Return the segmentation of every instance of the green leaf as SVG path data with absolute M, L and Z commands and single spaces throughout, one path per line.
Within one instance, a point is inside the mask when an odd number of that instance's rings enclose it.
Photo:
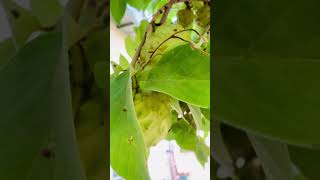
M 120 65 L 113 61 L 110 61 L 111 66 L 114 73 L 113 74 L 117 75 L 124 70 L 122 68 Z
M 140 42 L 140 40 L 141 42 L 144 36 L 145 32 L 146 31 L 149 24 L 150 23 L 146 20 L 143 20 L 141 21 L 139 26 L 134 28 L 134 30 L 136 34 L 136 42 L 137 40 L 139 44 Z
M 200 129 L 204 131 L 204 135 L 205 139 L 209 134 L 210 130 L 210 123 L 211 123 L 209 119 L 208 119 L 203 116 L 202 119 L 202 125 L 201 123 L 202 129 Z
M 31 10 L 32 14 L 36 17 L 37 17 L 43 27 L 51 27 L 57 23 L 58 18 L 62 15 L 63 9 L 59 3 L 59 1 L 57 0 L 45 0 L 47 1 L 39 0 L 30 0 Z
M 210 109 L 207 109 L 201 108 L 201 111 L 205 118 L 210 121 L 211 120 L 210 117 Z
M 31 34 L 40 28 L 40 25 L 36 18 L 27 10 L 21 7 L 13 1 L 11 0 L 1 0 L 0 2 L 3 6 L 11 28 L 12 33 L 12 37 L 14 41 L 16 49 L 17 48 L 19 48 L 25 44 Z
M 80 165 L 80 161 L 76 143 L 73 124 L 71 104 L 70 100 L 68 63 L 62 50 L 62 38 L 61 33 L 49 33 L 40 36 L 29 43 L 18 51 L 17 55 L 12 58 L 6 65 L 0 68 L 0 84 L 2 85 L 0 91 L 0 112 L 1 116 L 0 127 L 0 141 L 3 146 L 0 150 L 0 179 L 31 179 L 35 180 L 48 179 L 56 180 L 79 179 L 84 179 Z
M 146 8 L 150 2 L 152 0 L 128 0 L 128 2 L 129 4 L 137 9 L 142 10 L 146 9 Z
M 267 178 L 267 179 L 274 180 L 293 180 L 295 175 L 294 175 L 292 163 L 290 159 L 290 155 L 289 154 L 287 145 L 284 144 L 280 142 L 275 141 L 261 137 L 251 134 L 248 133 L 248 136 L 254 148 L 261 163 Z
M 138 47 L 143 38 L 144 34 L 149 23 L 147 20 L 142 20 L 139 26 L 134 28 L 135 34 L 135 38 L 133 39 L 129 36 L 126 37 L 125 41 L 125 45 L 127 53 L 133 58 L 134 54 L 135 54 Z
M 120 63 L 121 64 L 119 64 L 123 70 L 124 70 L 128 69 L 130 65 L 129 64 L 128 60 L 121 54 L 120 57 L 120 61 L 119 59 Z
M 319 167 L 320 157 L 320 150 L 318 149 L 310 149 L 293 146 L 289 146 L 289 148 L 290 156 L 293 162 L 297 167 L 303 174 L 307 178 L 311 180 L 313 180 L 320 179 Z
M 169 1 L 166 0 L 152 0 L 149 4 L 146 9 L 146 13 L 147 12 L 152 15 L 153 14 L 159 9 L 163 6 Z
M 7 38 L 9 39 L 6 39 L 1 42 L 0 43 L 0 69 L 1 67 L 1 66 L 7 63 L 14 54 L 16 52 L 13 41 L 11 38 Z
M 175 140 L 179 146 L 183 149 L 188 150 L 195 150 L 196 138 L 196 129 L 191 126 L 184 121 L 180 120 L 172 125 L 167 138 L 170 140 Z
M 319 125 L 320 112 L 319 110 L 320 102 L 318 77 L 320 76 L 319 49 L 320 33 L 320 27 L 317 22 L 320 16 L 316 8 L 320 3 L 316 1 L 302 4 L 298 2 L 286 1 L 264 1 L 263 3 L 245 0 L 236 2 L 226 1 L 215 2 L 220 11 L 215 12 L 215 20 L 213 38 L 215 39 L 213 56 L 214 60 L 213 81 L 213 88 L 214 99 L 213 104 L 215 117 L 226 123 L 257 134 L 280 140 L 285 143 L 308 146 L 320 145 L 320 136 Z
M 137 119 L 134 108 L 133 102 L 131 82 L 130 73 L 129 71 L 125 71 L 113 79 L 111 79 L 110 86 L 110 93 L 111 97 L 110 102 L 112 105 L 110 109 L 110 145 L 111 143 L 110 152 L 111 166 L 120 176 L 128 180 L 137 180 L 135 179 L 148 180 L 149 178 L 147 167 L 147 157 L 145 144 L 143 138 L 142 132 Z
M 183 116 L 183 112 L 180 106 L 179 101 L 173 98 L 170 99 L 170 104 L 173 110 L 174 110 L 179 114 L 177 115 Z
M 127 53 L 129 54 L 131 58 L 133 58 L 135 54 L 136 50 L 139 45 L 139 43 L 131 38 L 132 37 L 127 36 L 129 37 L 126 37 L 125 41 L 125 45 Z
M 193 151 L 195 154 L 199 162 L 203 167 L 205 163 L 206 163 L 209 157 L 210 153 L 209 147 L 205 144 L 204 139 L 200 137 L 197 137 L 196 130 L 196 129 L 191 126 L 184 121 L 180 120 L 172 125 L 167 137 L 170 140 L 175 140 L 180 147 L 184 150 Z
M 185 44 L 177 47 L 171 50 L 164 54 L 160 61 L 151 69 L 149 74 L 146 80 L 140 82 L 140 88 L 147 90 L 151 90 L 161 92 L 169 95 L 180 100 L 188 103 L 193 105 L 208 108 L 210 105 L 210 57 L 203 55 L 197 50 L 193 50 L 189 45 Z
M 129 0 L 111 0 L 110 3 L 111 13 L 114 19 L 118 25 L 119 25 L 125 13 L 126 9 L 127 1 Z
M 198 160 L 203 167 L 204 167 L 206 162 L 207 162 L 210 155 L 210 149 L 205 143 L 204 139 L 200 138 L 197 138 L 197 142 L 195 152 L 195 154 Z
M 197 128 L 197 130 L 201 130 L 202 128 L 202 116 L 201 109 L 198 107 L 188 104 L 188 106 L 191 112 Z

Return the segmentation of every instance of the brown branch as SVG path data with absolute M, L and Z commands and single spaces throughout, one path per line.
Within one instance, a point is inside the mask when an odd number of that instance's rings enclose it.
M 169 2 L 164 6 L 164 10 L 163 15 L 160 22 L 160 25 L 165 23 L 165 22 L 172 7 L 175 2 L 175 0 L 169 0 Z

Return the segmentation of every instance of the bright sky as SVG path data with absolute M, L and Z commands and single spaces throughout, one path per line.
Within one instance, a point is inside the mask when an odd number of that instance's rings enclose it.
M 189 180 L 210 180 L 210 160 L 203 168 L 198 161 L 194 153 L 190 152 L 186 153 L 186 152 L 181 153 L 179 147 L 174 141 L 170 141 L 174 144 L 174 150 L 175 156 L 178 172 L 188 172 L 190 175 Z M 152 180 L 170 180 L 170 174 L 168 161 L 168 157 L 166 152 L 169 148 L 169 142 L 164 140 L 157 144 L 157 146 L 151 148 L 148 161 L 148 166 L 150 175 Z M 124 40 L 127 35 L 118 30 L 112 21 L 110 24 L 110 44 L 111 60 L 118 62 L 119 56 L 120 58 L 120 53 L 125 56 L 130 61 L 130 56 L 126 53 L 125 49 Z M 207 145 L 210 146 L 210 133 L 206 141 Z M 112 174 L 111 173 L 110 179 L 112 179 Z

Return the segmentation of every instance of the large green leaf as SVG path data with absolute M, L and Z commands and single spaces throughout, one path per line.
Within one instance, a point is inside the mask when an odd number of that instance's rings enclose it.
M 172 96 L 180 100 L 188 103 L 193 105 L 208 108 L 210 105 L 210 57 L 202 54 L 198 50 L 194 50 L 187 44 L 177 47 L 165 53 L 158 63 L 151 69 L 149 74 L 146 80 L 139 83 L 142 89 L 158 91 Z
M 110 3 L 111 13 L 113 17 L 117 24 L 120 24 L 121 20 L 123 17 L 125 13 L 126 9 L 127 1 L 129 0 L 111 0 Z
M 29 43 L 24 47 L 4 66 L 0 70 L 0 82 L 1 86 L 0 93 L 0 139 L 1 143 L 0 156 L 0 179 L 31 179 L 35 180 L 48 179 L 55 180 L 84 179 L 80 164 L 79 156 L 75 140 L 69 89 L 68 64 L 62 50 L 62 38 L 61 33 L 51 33 L 42 35 Z
M 258 134 L 274 138 L 292 144 L 307 145 L 320 144 L 319 118 L 320 96 L 318 96 L 320 89 L 319 77 L 320 73 L 319 49 L 320 45 L 320 26 L 317 22 L 320 17 L 317 8 L 320 2 L 312 0 L 306 3 L 287 1 L 253 1 L 249 0 L 237 1 L 215 1 L 216 8 L 214 25 L 215 29 L 213 35 L 215 40 L 213 56 L 214 60 L 213 81 L 214 87 L 213 91 L 214 99 L 213 104 L 215 117 L 227 123 Z
M 16 47 L 18 48 L 22 46 L 27 40 L 32 33 L 40 28 L 40 24 L 34 16 L 27 10 L 23 8 L 17 4 L 12 0 L 0 0 L 0 2 L 3 6 L 6 13 L 7 18 L 9 22 L 12 33 L 13 39 Z
M 128 180 L 145 180 L 150 179 L 147 170 L 147 156 L 145 144 L 143 138 L 142 132 L 137 119 L 134 108 L 133 101 L 132 93 L 131 80 L 129 71 L 125 71 L 118 76 L 111 80 L 110 89 L 111 87 L 110 94 L 111 98 L 110 103 L 111 104 L 110 111 L 110 160 L 112 168 L 121 176 Z
M 275 141 L 261 137 L 252 134 L 248 134 L 248 136 L 252 144 L 263 167 L 265 173 L 268 180 L 293 180 L 294 178 L 293 167 L 290 158 L 287 145 L 280 142 Z
M 42 26 L 46 27 L 50 27 L 56 24 L 59 17 L 62 15 L 63 9 L 59 3 L 59 1 L 57 0 L 30 0 L 31 7 L 31 11 L 33 15 L 37 17 L 40 22 Z

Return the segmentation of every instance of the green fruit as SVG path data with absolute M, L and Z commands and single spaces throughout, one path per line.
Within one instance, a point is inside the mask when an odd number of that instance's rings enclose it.
M 104 116 L 103 112 L 103 108 L 101 104 L 96 99 L 92 99 L 85 102 L 85 103 L 80 106 L 79 111 L 76 117 L 77 118 L 76 120 L 77 124 L 76 129 L 78 139 L 80 139 L 84 138 L 94 132 L 98 127 L 103 126 L 103 116 Z
M 141 127 L 143 132 L 145 142 L 147 147 L 155 145 L 162 139 L 166 138 L 168 132 L 171 126 L 173 118 L 170 105 L 170 97 L 164 94 L 156 92 L 143 92 L 135 95 L 134 103 L 135 105 L 135 110 Z
M 185 28 L 191 25 L 193 21 L 195 16 L 194 15 L 193 11 L 190 9 L 181 9 L 183 10 L 179 10 L 177 14 L 178 19 L 178 23 L 183 27 Z
M 210 7 L 207 5 L 204 6 L 200 8 L 200 9 L 196 11 L 196 21 L 199 26 L 203 28 L 205 28 L 209 25 L 210 21 Z

